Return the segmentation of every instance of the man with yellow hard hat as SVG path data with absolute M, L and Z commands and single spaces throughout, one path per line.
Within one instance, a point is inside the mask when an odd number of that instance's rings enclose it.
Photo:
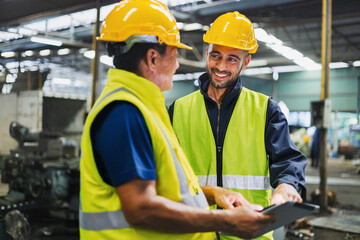
M 251 55 L 257 51 L 258 45 L 254 35 L 254 29 L 250 20 L 238 12 L 229 12 L 218 17 L 204 36 L 204 42 L 208 43 L 206 54 L 207 73 L 201 75 L 198 81 L 200 86 L 199 90 L 175 101 L 169 108 L 169 112 L 176 135 L 192 166 L 201 186 L 212 185 L 226 188 L 240 193 L 251 203 L 255 203 L 265 207 L 271 204 L 279 204 L 289 201 L 303 202 L 298 192 L 305 191 L 304 171 L 307 161 L 306 157 L 294 146 L 290 139 L 287 121 L 276 102 L 267 96 L 250 90 L 242 86 L 240 75 L 241 71 L 245 70 L 251 59 Z M 268 233 L 258 239 L 272 239 L 272 233 Z M 231 237 L 222 234 L 220 239 L 230 239 Z M 272 195 L 271 185 L 275 189 Z
M 172 77 L 179 65 L 176 58 L 178 48 L 192 49 L 180 42 L 180 37 L 176 22 L 166 5 L 154 0 L 126 0 L 119 3 L 105 19 L 99 40 L 107 42 L 107 50 L 110 56 L 114 56 L 114 69 L 109 69 L 107 82 L 105 87 L 88 116 L 85 124 L 81 143 L 82 155 L 80 163 L 81 184 L 79 218 L 80 238 L 85 240 L 94 239 L 134 239 L 138 240 L 215 239 L 215 231 L 224 231 L 242 237 L 250 238 L 274 220 L 274 216 L 264 214 L 257 212 L 262 207 L 250 204 L 238 193 L 216 187 L 201 188 L 173 131 L 165 105 L 162 91 L 172 88 Z M 239 206 L 226 211 L 209 209 L 208 203 L 217 204 L 224 207 L 234 205 Z

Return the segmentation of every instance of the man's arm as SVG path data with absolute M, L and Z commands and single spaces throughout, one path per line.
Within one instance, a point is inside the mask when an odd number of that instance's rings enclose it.
M 160 231 L 178 233 L 211 232 L 219 231 L 226 232 L 244 238 L 252 238 L 263 228 L 275 220 L 274 216 L 263 214 L 255 211 L 252 205 L 241 206 L 230 210 L 210 210 L 192 207 L 181 203 L 172 201 L 156 194 L 156 181 L 136 179 L 116 187 L 116 190 L 120 199 L 126 219 L 131 225 L 146 227 Z
M 269 157 L 269 161 L 270 181 L 272 186 L 275 187 L 271 204 L 280 204 L 286 201 L 294 201 L 301 202 L 302 200 L 298 192 L 299 192 L 305 189 L 305 167 L 307 163 L 307 159 L 296 147 L 290 139 L 288 123 L 285 116 L 276 102 L 270 99 L 269 101 L 267 115 L 268 122 L 265 134 L 265 141 L 266 151 Z

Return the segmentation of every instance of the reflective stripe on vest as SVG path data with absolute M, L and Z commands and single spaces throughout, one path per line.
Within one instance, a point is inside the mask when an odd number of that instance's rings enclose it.
M 97 231 L 101 230 L 118 229 L 129 228 L 132 226 L 127 222 L 122 210 L 115 211 L 99 212 L 83 212 L 80 203 L 79 216 L 79 224 L 81 229 L 88 230 L 92 230 Z M 156 119 L 154 115 L 152 115 L 159 128 L 160 128 L 166 140 L 172 156 L 175 166 L 179 181 L 181 195 L 183 200 L 179 202 L 192 206 L 203 208 L 207 208 L 208 204 L 205 196 L 203 192 L 198 193 L 195 195 L 193 197 L 189 191 L 189 186 L 185 174 L 177 157 L 169 140 L 164 131 L 161 127 L 159 123 Z M 136 97 L 140 100 L 136 95 L 127 89 L 122 87 L 114 90 L 105 95 L 95 106 L 94 109 L 107 97 L 117 92 L 122 91 L 128 92 Z
M 270 182 L 270 178 L 267 176 L 249 176 L 229 175 L 223 175 L 223 188 L 240 189 L 265 190 L 270 189 L 271 187 Z M 204 186 L 208 185 L 217 186 L 217 176 L 215 175 L 198 175 L 200 186 Z

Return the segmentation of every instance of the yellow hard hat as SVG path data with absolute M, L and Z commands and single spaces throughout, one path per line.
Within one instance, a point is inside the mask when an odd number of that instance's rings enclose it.
M 192 48 L 184 44 L 180 43 L 180 35 L 179 30 L 176 24 L 176 21 L 166 5 L 156 0 L 125 0 L 120 2 L 119 2 L 106 18 L 103 23 L 100 35 L 97 39 L 102 41 L 123 42 L 135 35 L 156 35 L 160 44 L 164 43 L 168 45 L 174 46 L 191 50 Z
M 216 19 L 209 30 L 204 34 L 203 38 L 204 42 L 231 47 L 244 50 L 248 50 L 250 54 L 251 53 L 256 53 L 258 46 L 256 39 L 255 40 L 254 28 L 250 20 L 245 16 L 236 11 L 223 14 Z

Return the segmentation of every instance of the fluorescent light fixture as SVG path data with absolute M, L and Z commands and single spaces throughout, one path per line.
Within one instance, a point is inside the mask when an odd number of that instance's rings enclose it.
M 332 69 L 341 68 L 345 68 L 349 67 L 349 64 L 342 62 L 331 62 L 333 63 L 329 63 L 329 67 Z
M 243 75 L 251 75 L 266 74 L 270 74 L 272 73 L 272 69 L 269 67 L 265 67 L 261 68 L 255 68 L 245 69 L 243 73 L 245 74 Z
M 248 68 L 255 67 L 266 66 L 268 64 L 267 60 L 263 60 L 259 59 L 260 60 L 254 59 L 256 60 L 251 60 L 248 66 Z
M 15 69 L 17 73 L 18 70 L 17 69 L 19 66 L 19 62 L 8 62 L 10 63 L 6 63 L 6 65 L 5 65 L 7 69 Z
M 198 23 L 191 23 L 189 24 L 185 24 L 183 28 L 184 31 L 190 31 L 199 30 L 203 28 L 203 25 Z
M 272 35 L 267 33 L 264 29 L 260 28 L 257 28 L 253 31 L 255 31 L 255 38 L 260 41 L 270 44 L 274 44 L 281 45 L 284 43 L 281 40 Z
M 321 69 L 321 65 L 315 62 L 309 58 L 304 56 L 302 53 L 290 47 L 286 46 L 284 46 L 282 41 L 274 36 L 270 34 L 267 33 L 264 29 L 260 28 L 256 28 L 255 31 L 255 36 L 258 41 L 259 41 L 265 42 L 267 46 L 280 54 L 285 57 L 293 61 L 300 66 L 301 66 L 307 70 L 317 70 Z
M 101 55 L 103 56 L 100 56 L 100 62 L 111 67 L 115 66 L 113 64 L 113 58 L 105 55 Z
M 17 75 L 18 74 L 7 74 L 6 79 L 6 83 L 14 83 L 16 81 Z
M 25 56 L 33 56 L 34 54 L 35 53 L 31 50 L 28 50 L 24 52 Z
M 303 58 L 294 59 L 294 62 L 299 65 L 303 67 L 307 70 L 319 70 L 323 67 L 319 64 L 314 62 L 314 61 L 307 57 L 301 57 Z
M 62 42 L 58 40 L 56 40 L 40 37 L 31 37 L 31 41 L 34 42 L 50 45 L 57 46 L 61 46 L 62 44 Z
M 176 24 L 179 30 L 183 30 L 185 23 L 181 22 L 177 22 Z
M 95 56 L 95 51 L 94 50 L 91 50 L 87 51 L 83 53 L 85 57 L 90 58 L 88 59 L 93 59 Z
M 270 48 L 279 53 L 285 57 L 291 60 L 292 60 L 303 57 L 303 54 L 296 50 L 286 46 L 273 44 L 271 45 L 267 44 Z
M 174 81 L 178 81 L 186 79 L 185 78 L 185 74 L 174 74 L 172 78 L 173 80 Z
M 210 29 L 210 27 L 206 25 L 205 24 L 202 28 L 203 31 L 206 31 Z
M 2 52 L 1 55 L 2 57 L 7 58 L 15 57 L 15 52 L 11 51 L 7 52 Z
M 19 31 L 15 28 L 8 28 L 7 31 L 11 33 L 16 33 Z
M 173 77 L 173 81 L 191 80 L 196 80 L 205 72 L 195 72 L 195 73 L 179 74 L 174 74 Z
M 53 78 L 52 81 L 52 83 L 56 84 L 69 85 L 71 84 L 71 80 L 66 78 Z
M 62 48 L 64 49 L 59 49 L 57 52 L 58 55 L 66 55 L 70 53 L 70 49 L 68 48 Z
M 39 51 L 39 55 L 42 56 L 46 56 L 50 55 L 51 51 L 50 49 L 46 49 Z
M 202 1 L 203 0 L 179 0 L 181 1 L 177 0 L 162 0 L 163 4 L 164 3 L 168 6 L 174 6 L 185 5 L 194 3 Z M 205 2 L 207 2 L 206 0 Z
M 353 64 L 354 67 L 359 67 L 360 65 L 360 60 L 356 60 L 358 61 L 354 61 Z
M 289 72 L 303 71 L 305 69 L 301 66 L 297 65 L 290 65 L 286 66 L 277 66 L 272 68 L 274 72 L 282 73 Z
M 199 87 L 199 80 L 197 79 L 195 80 L 194 81 L 194 85 L 195 87 Z
M 22 35 L 29 36 L 37 35 L 38 33 L 39 32 L 31 29 L 21 28 L 19 28 L 18 31 L 18 33 Z
M 14 39 L 17 39 L 21 37 L 22 36 L 16 33 L 13 33 L 5 31 L 0 31 L 0 42 L 7 41 Z

